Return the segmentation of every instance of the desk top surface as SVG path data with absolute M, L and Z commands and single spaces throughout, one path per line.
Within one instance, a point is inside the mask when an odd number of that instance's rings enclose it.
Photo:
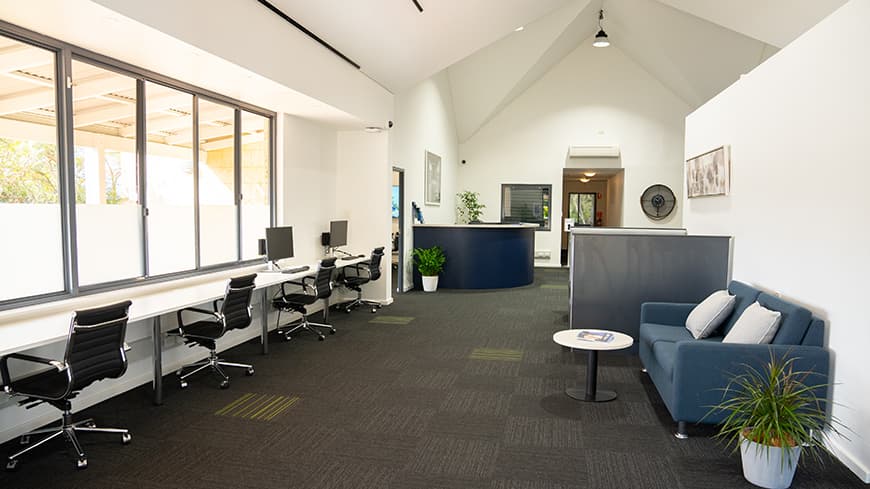
M 315 263 L 307 270 L 296 273 L 285 273 L 267 272 L 263 265 L 230 270 L 221 272 L 219 277 L 196 281 L 196 277 L 181 280 L 181 284 L 173 285 L 172 281 L 144 286 L 127 288 L 89 296 L 13 310 L 0 312 L 0 356 L 62 340 L 67 336 L 71 317 L 74 310 L 131 299 L 132 303 L 129 312 L 129 323 L 140 321 L 218 299 L 224 296 L 229 277 L 256 272 L 255 288 L 260 289 L 315 274 L 319 265 Z M 366 258 L 356 258 L 352 260 L 336 260 L 336 268 L 355 264 L 366 260 Z
M 539 224 L 519 223 L 511 223 L 501 224 L 495 223 L 493 224 L 415 224 L 414 228 L 424 228 L 428 227 L 435 228 L 459 228 L 482 229 L 501 229 L 524 228 L 539 228 Z

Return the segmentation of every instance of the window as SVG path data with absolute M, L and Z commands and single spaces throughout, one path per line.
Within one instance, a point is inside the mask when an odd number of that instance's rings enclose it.
M 144 274 L 142 255 L 142 214 L 139 200 L 138 171 L 136 156 L 136 80 L 132 78 L 74 59 L 72 66 L 73 124 L 74 128 L 76 191 L 75 199 L 77 248 L 79 283 L 83 286 L 118 280 L 140 277 Z
M 234 134 L 235 130 L 235 110 L 223 105 L 200 99 L 198 116 L 199 126 L 198 196 L 199 200 L 200 265 L 207 266 L 238 260 L 237 237 L 237 211 L 236 207 Z
M 257 240 L 265 237 L 265 228 L 269 227 L 270 219 L 270 166 L 271 132 L 270 119 L 242 110 L 241 144 L 241 231 L 242 259 L 258 258 Z
M 550 227 L 550 207 L 551 185 L 513 184 L 502 184 L 502 190 L 501 221 L 508 223 L 531 223 L 540 225 L 539 231 L 548 231 Z
M 147 151 L 145 161 L 149 275 L 157 275 L 194 269 L 196 265 L 196 240 L 193 159 L 193 95 L 148 81 L 145 85 L 145 102 L 147 142 Z
M 60 166 L 57 139 L 56 101 L 57 95 L 55 83 L 56 53 L 0 36 L 0 69 L 3 75 L 0 79 L 0 222 L 3 228 L 3 237 L 0 241 L 0 269 L 4 278 L 0 286 L 0 301 L 65 291 L 64 269 Z
M 569 217 L 572 221 L 574 226 L 594 226 L 595 224 L 597 193 L 569 193 Z
M 13 26 L 0 27 L 0 223 L 4 229 L 0 245 L 0 269 L 9 280 L 0 285 L 0 310 L 153 280 L 164 280 L 260 259 L 257 244 L 273 217 L 273 113 Z

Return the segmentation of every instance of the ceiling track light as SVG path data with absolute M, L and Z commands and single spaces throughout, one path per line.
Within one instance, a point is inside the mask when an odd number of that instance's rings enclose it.
M 602 26 L 602 22 L 604 19 L 603 9 L 599 11 L 599 17 L 598 22 L 599 30 L 594 39 L 593 44 L 594 47 L 606 47 L 610 46 L 610 42 L 608 37 Z
M 594 177 L 597 173 L 593 171 L 588 171 L 583 173 L 586 177 Z
M 583 183 L 588 183 L 590 180 L 590 178 L 582 177 L 578 180 Z

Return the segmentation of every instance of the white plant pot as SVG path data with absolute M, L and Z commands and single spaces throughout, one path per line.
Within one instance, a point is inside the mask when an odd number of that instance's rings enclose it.
M 437 276 L 422 276 L 422 283 L 424 292 L 433 292 L 437 290 L 438 281 L 439 277 Z
M 741 443 L 740 447 L 743 471 L 746 480 L 757 486 L 769 489 L 785 489 L 790 487 L 795 473 L 799 458 L 801 447 L 784 448 L 761 445 L 741 437 Z M 791 450 L 790 458 L 784 459 L 783 450 Z

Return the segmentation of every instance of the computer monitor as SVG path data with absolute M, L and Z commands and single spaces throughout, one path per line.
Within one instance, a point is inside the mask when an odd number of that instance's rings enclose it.
M 333 248 L 346 245 L 347 243 L 347 237 L 348 221 L 344 220 L 340 221 L 330 221 L 330 233 L 329 246 Z
M 290 258 L 294 256 L 293 239 L 292 226 L 284 227 L 271 227 L 266 229 L 266 252 L 267 260 L 274 262 L 286 258 Z

